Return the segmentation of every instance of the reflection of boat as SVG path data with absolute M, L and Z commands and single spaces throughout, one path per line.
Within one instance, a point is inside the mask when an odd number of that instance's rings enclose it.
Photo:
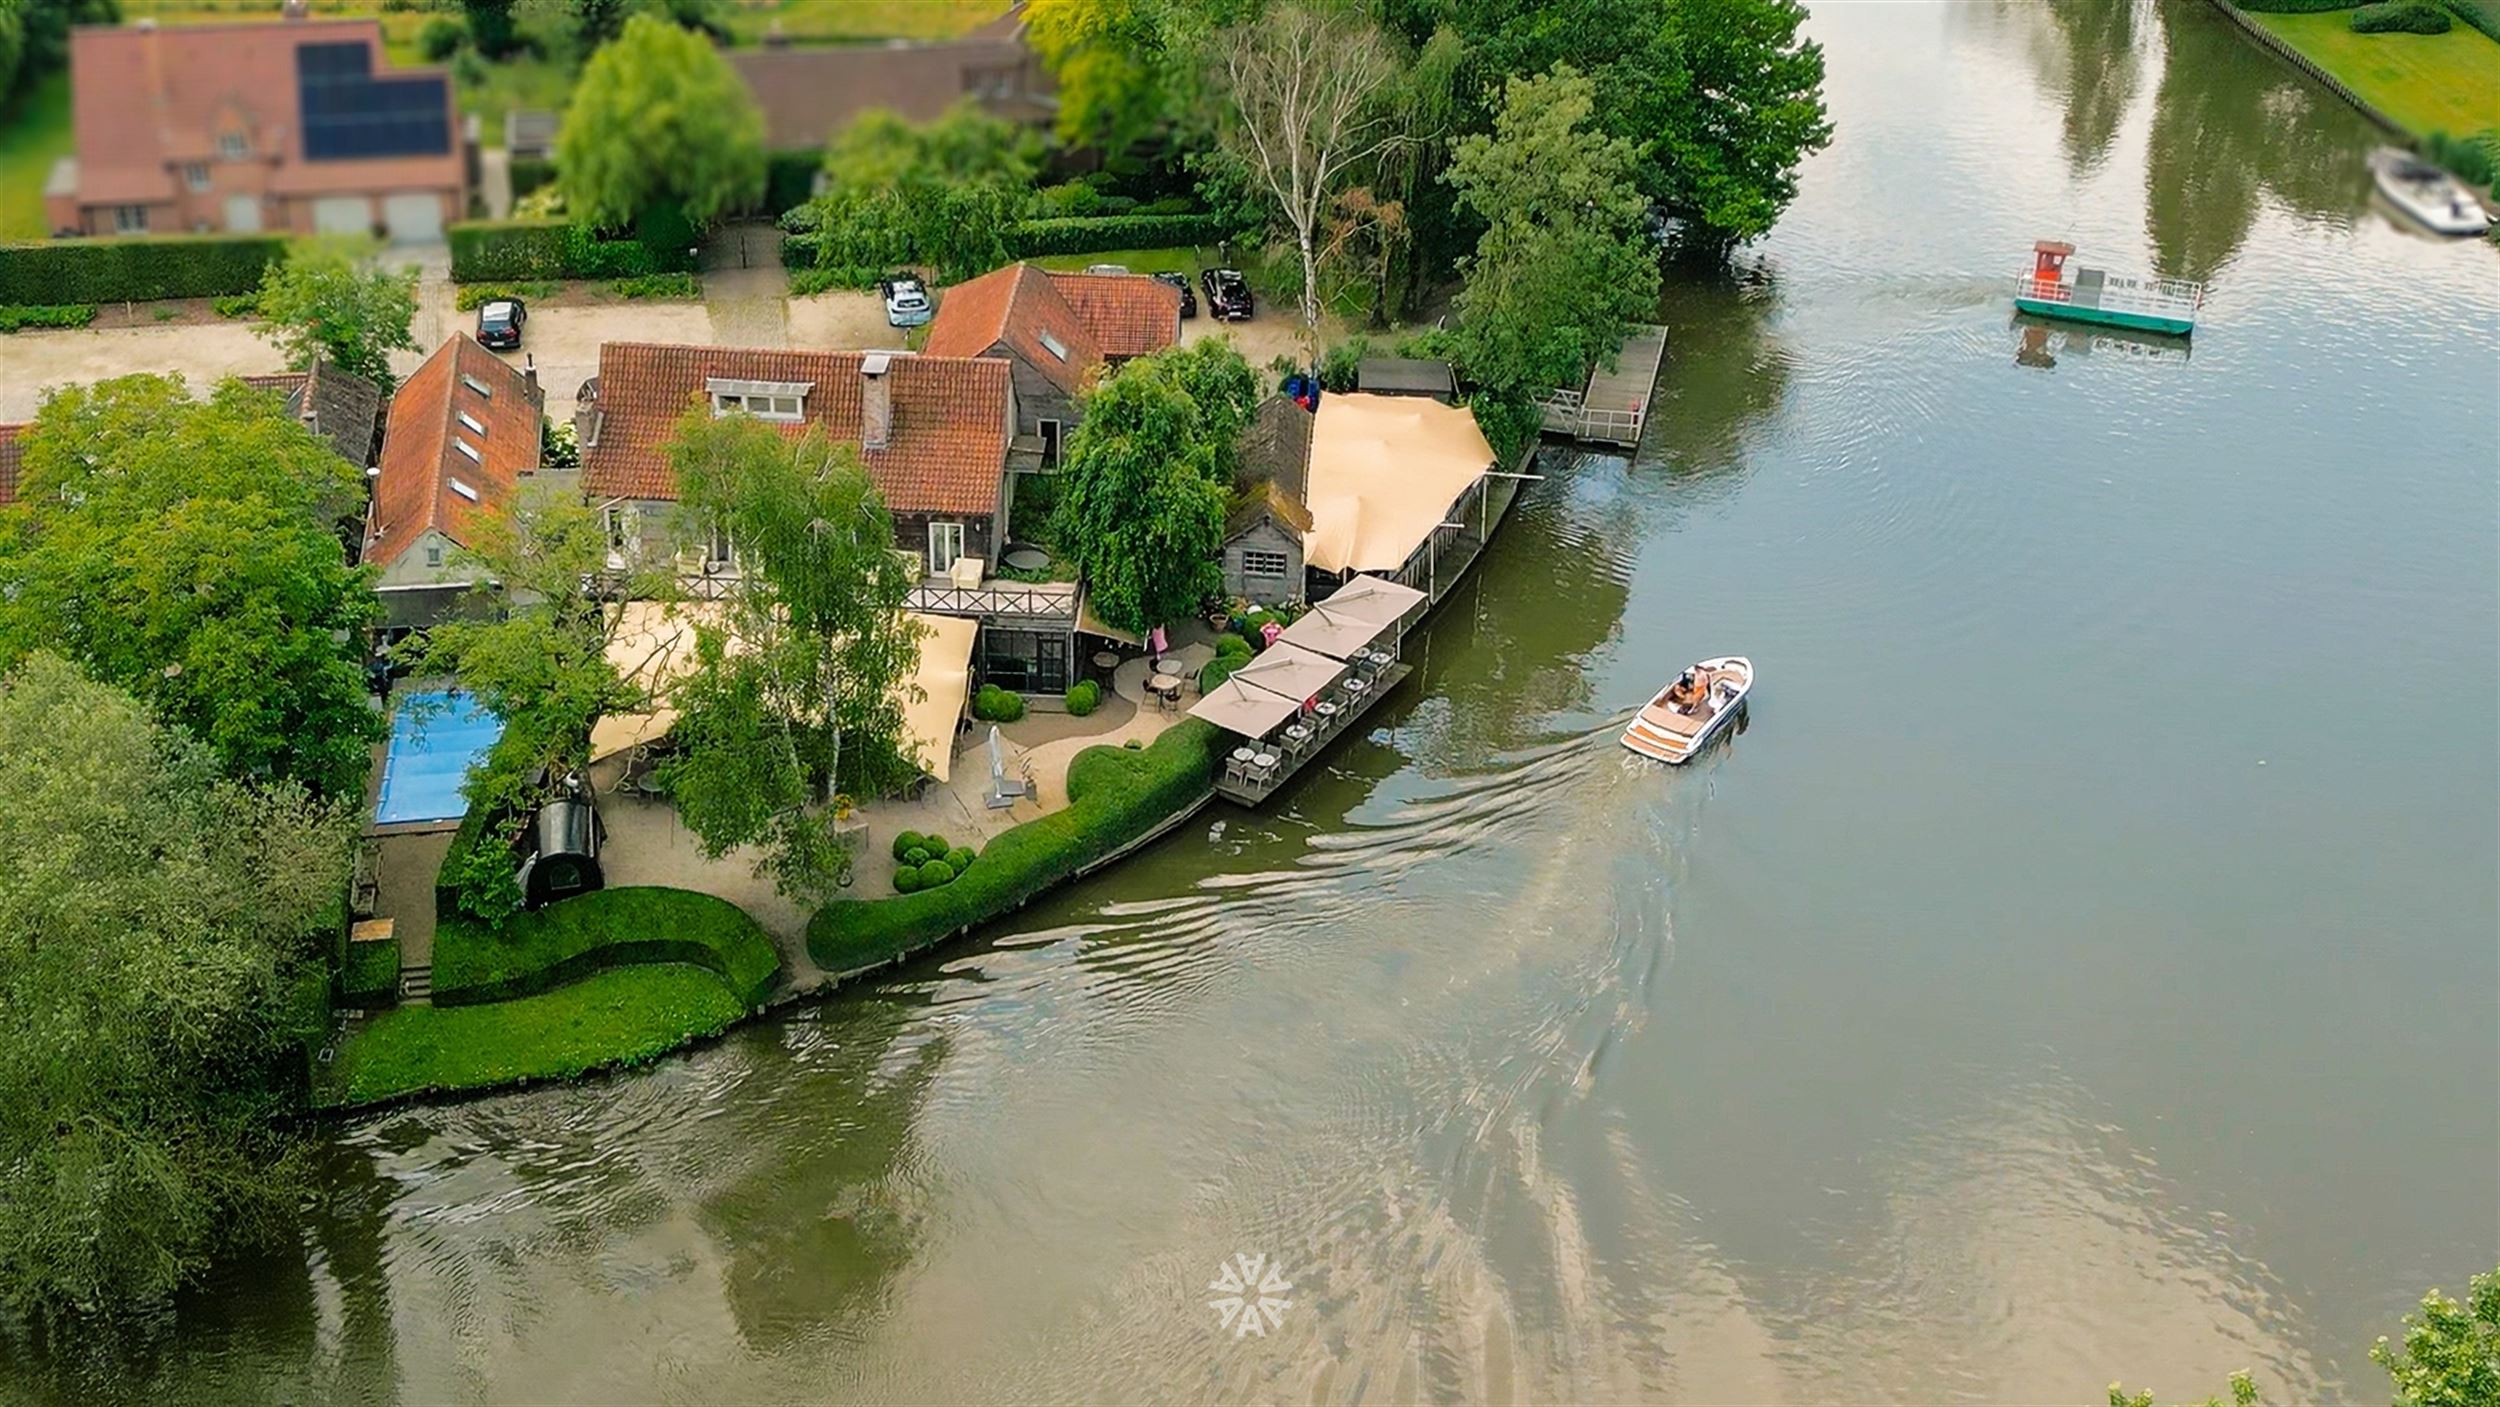
M 2018 278 L 2015 299 L 2017 309 L 2037 315 L 2175 335 L 2189 334 L 2202 301 L 2203 285 L 2190 281 L 2115 275 L 2099 269 L 2065 266 L 2075 247 L 2065 243 L 2045 240 L 2035 243 L 2035 269 Z
M 2420 225 L 2442 235 L 2470 236 L 2484 233 L 2491 221 L 2466 186 L 2441 168 L 2394 147 L 2382 147 L 2371 153 L 2368 162 L 2380 194 Z
M 1643 707 L 1624 731 L 1621 741 L 1630 750 L 1674 765 L 1685 762 L 1740 713 L 1755 676 L 1752 665 L 1744 657 L 1719 657 L 1693 665 Z
M 2104 325 L 2088 326 L 2060 323 L 2018 312 L 2010 319 L 2018 334 L 2014 357 L 2015 364 L 2040 369 L 2054 369 L 2064 357 L 2116 356 L 2169 364 L 2184 363 L 2193 357 L 2193 341 L 2189 339 Z

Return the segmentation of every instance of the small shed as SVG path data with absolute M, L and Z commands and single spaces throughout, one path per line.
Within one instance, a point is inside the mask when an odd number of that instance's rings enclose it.
M 1360 361 L 1357 370 L 1357 390 L 1367 394 L 1425 397 L 1448 405 L 1456 400 L 1455 372 L 1449 363 L 1437 360 L 1402 358 L 1368 358 Z
M 599 856 L 604 845 L 604 823 L 587 788 L 576 781 L 569 786 L 566 795 L 541 807 L 528 834 L 533 850 L 521 864 L 518 877 L 526 908 L 534 910 L 569 897 L 605 887 Z
M 1221 564 L 1225 594 L 1269 606 L 1301 598 L 1304 590 L 1304 541 L 1313 524 L 1304 497 L 1314 415 L 1281 394 L 1261 403 L 1241 438 L 1233 502 L 1226 522 Z
M 507 151 L 512 159 L 552 160 L 560 123 L 557 114 L 550 110 L 516 108 L 507 113 L 506 125 Z

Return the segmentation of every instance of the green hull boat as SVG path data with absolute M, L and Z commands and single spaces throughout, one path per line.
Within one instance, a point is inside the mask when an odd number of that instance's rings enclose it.
M 2015 301 L 2018 310 L 2040 316 L 2173 335 L 2185 336 L 2193 331 L 2193 316 L 2173 316 L 2077 305 L 2071 302 L 2018 296 Z
M 2067 267 L 2075 246 L 2063 242 L 2043 240 L 2036 243 L 2034 269 L 2018 277 L 2014 300 L 2019 311 L 2041 316 L 2175 336 L 2189 335 L 2202 304 L 2203 285 L 2191 281 L 2117 275 L 2093 267 Z

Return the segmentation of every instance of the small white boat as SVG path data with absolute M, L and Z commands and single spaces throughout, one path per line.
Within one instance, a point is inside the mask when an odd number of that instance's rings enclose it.
M 1730 656 L 1705 660 L 1691 667 L 1654 697 L 1633 719 L 1620 738 L 1623 746 L 1639 754 L 1671 764 L 1685 763 L 1739 714 L 1754 681 L 1754 668 L 1745 657 Z
M 2489 216 L 2464 183 L 2440 168 L 2398 148 L 2386 147 L 2374 151 L 2368 159 L 2378 190 L 2388 201 L 2424 227 L 2436 233 L 2454 236 L 2477 236 L 2489 229 Z

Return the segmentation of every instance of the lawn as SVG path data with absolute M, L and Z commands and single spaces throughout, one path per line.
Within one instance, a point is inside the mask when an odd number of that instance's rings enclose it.
M 570 1078 L 599 1068 L 644 1063 L 698 1038 L 724 1031 L 747 1010 L 711 972 L 691 966 L 669 964 L 615 969 L 543 995 L 492 1005 L 457 1007 L 403 1006 L 384 1013 L 355 1032 L 320 1075 L 317 1102 L 326 1107 L 350 1106 L 421 1093 L 481 1089 L 523 1080 Z
M 771 940 L 744 910 L 715 897 L 673 888 L 638 886 L 596 891 L 512 918 L 498 935 L 458 915 L 443 915 L 434 941 L 433 978 L 438 999 L 476 989 L 509 988 L 549 973 L 554 981 L 588 968 L 681 963 L 697 964 L 724 977 L 735 995 L 751 1005 L 768 995 L 780 961 Z
M 2500 43 L 2460 22 L 2444 35 L 2358 34 L 2349 30 L 2349 11 L 2308 14 L 2253 13 L 2249 17 L 2291 45 L 2417 137 L 2436 129 L 2461 136 L 2500 126 Z
M 1214 251 L 1193 247 L 1176 247 L 1159 249 L 1116 250 L 1081 254 L 1040 256 L 1031 261 L 1046 269 L 1064 271 L 1080 271 L 1094 264 L 1118 264 L 1135 273 L 1180 272 L 1190 276 L 1194 287 L 1199 270 L 1214 263 Z
M 44 215 L 43 189 L 53 163 L 73 150 L 69 78 L 65 72 L 56 72 L 37 81 L 0 115 L 0 239 L 40 239 L 49 234 Z
M 893 38 L 928 40 L 955 38 L 1005 13 L 1007 0 L 803 0 L 732 0 L 722 15 L 740 47 L 758 44 L 777 22 L 783 35 L 798 43 L 854 41 Z

